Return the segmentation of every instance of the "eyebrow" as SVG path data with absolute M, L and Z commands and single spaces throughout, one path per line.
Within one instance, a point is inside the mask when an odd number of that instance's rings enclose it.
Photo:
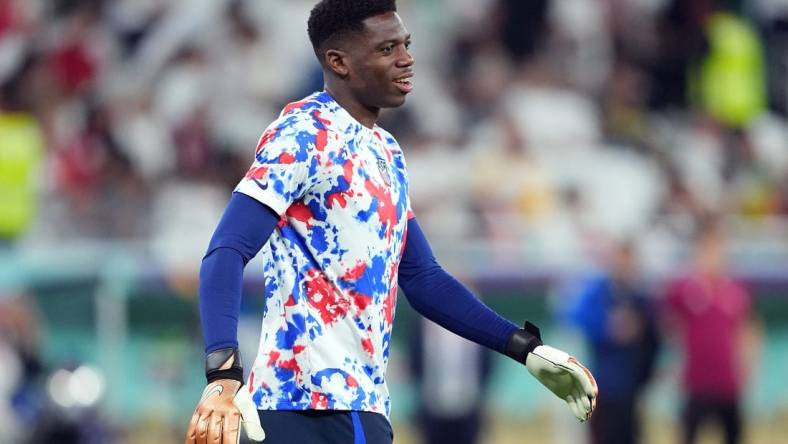
M 411 40 L 411 34 L 407 34 L 404 38 L 401 39 L 397 38 L 388 39 L 381 42 L 376 45 L 376 47 L 379 47 L 387 44 L 392 43 L 406 42 Z

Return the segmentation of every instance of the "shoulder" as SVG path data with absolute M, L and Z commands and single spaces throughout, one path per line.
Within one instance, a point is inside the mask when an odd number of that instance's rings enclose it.
M 272 144 L 289 145 L 313 145 L 320 150 L 326 143 L 326 135 L 331 128 L 330 113 L 325 104 L 319 100 L 319 94 L 314 94 L 302 100 L 287 104 L 282 110 L 278 118 L 269 125 L 262 135 L 257 147 L 258 152 L 264 147 Z
M 610 284 L 610 277 L 605 271 L 599 270 L 594 270 L 581 277 L 579 283 L 580 293 L 587 298 L 600 299 L 609 290 Z
M 730 292 L 736 299 L 739 302 L 744 305 L 749 305 L 751 297 L 751 293 L 749 289 L 747 284 L 741 280 L 736 278 L 731 278 L 729 282 Z
M 374 135 L 387 146 L 390 150 L 395 151 L 402 151 L 400 146 L 394 136 L 384 129 L 378 126 L 375 126 L 373 132 Z
M 275 122 L 277 127 L 284 128 L 295 128 L 315 133 L 321 130 L 326 130 L 330 125 L 330 120 L 326 117 L 330 117 L 331 112 L 326 103 L 322 102 L 319 94 L 314 94 L 299 101 L 288 103 L 282 110 L 278 118 Z
M 669 280 L 670 287 L 677 288 L 683 288 L 691 285 L 697 282 L 697 277 L 690 271 L 681 271 L 674 274 Z
M 690 276 L 684 275 L 678 275 L 669 280 L 668 281 L 665 290 L 668 302 L 678 302 L 686 293 L 688 288 L 692 283 Z
M 331 122 L 325 117 L 330 115 L 332 112 L 329 105 L 326 101 L 321 93 L 315 93 L 300 100 L 289 103 L 283 107 L 278 117 L 268 128 L 278 128 L 280 131 L 288 129 L 298 129 L 316 132 L 326 128 Z
M 334 129 L 337 114 L 339 106 L 326 92 L 317 92 L 301 100 L 287 104 L 280 114 L 279 120 L 288 121 L 299 123 L 308 123 L 315 132 L 322 131 L 328 131 Z

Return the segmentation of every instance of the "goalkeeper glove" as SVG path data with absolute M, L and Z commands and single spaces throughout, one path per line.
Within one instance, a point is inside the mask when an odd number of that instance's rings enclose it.
M 573 357 L 562 351 L 542 344 L 539 328 L 527 321 L 524 329 L 517 330 L 511 337 L 507 346 L 506 354 L 525 364 L 529 372 L 542 384 L 558 397 L 566 402 L 575 416 L 582 422 L 590 418 L 596 405 L 598 390 L 596 383 L 591 373 Z
M 243 371 L 241 366 L 240 355 L 236 348 L 219 350 L 209 354 L 206 361 L 206 374 L 208 383 L 191 419 L 186 437 L 186 444 L 214 443 L 221 444 L 237 444 L 240 440 L 240 426 L 244 429 L 248 438 L 254 441 L 263 441 L 265 437 L 255 404 L 248 390 L 243 387 Z

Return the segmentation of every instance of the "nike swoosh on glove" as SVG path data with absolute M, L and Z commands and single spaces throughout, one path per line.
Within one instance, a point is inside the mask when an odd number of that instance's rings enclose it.
M 580 364 L 577 359 L 562 351 L 546 345 L 540 345 L 527 355 L 526 366 L 530 373 L 542 384 L 558 397 L 567 403 L 575 416 L 582 422 L 587 421 L 591 416 L 596 405 L 596 400 L 598 393 L 596 382 L 590 371 Z

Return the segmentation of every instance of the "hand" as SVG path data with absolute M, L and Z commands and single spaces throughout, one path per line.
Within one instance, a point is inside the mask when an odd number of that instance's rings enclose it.
M 559 398 L 567 402 L 574 415 L 582 422 L 590 418 L 596 405 L 596 398 L 598 394 L 598 389 L 592 374 L 573 357 L 562 351 L 546 345 L 540 345 L 527 355 L 526 366 L 533 376 Z
M 261 426 L 257 410 L 248 390 L 241 390 L 242 386 L 239 381 L 227 379 L 219 379 L 207 385 L 191 419 L 186 436 L 186 444 L 237 444 L 240 439 L 239 427 L 242 423 L 249 439 L 255 441 L 261 441 L 265 439 L 265 434 Z

